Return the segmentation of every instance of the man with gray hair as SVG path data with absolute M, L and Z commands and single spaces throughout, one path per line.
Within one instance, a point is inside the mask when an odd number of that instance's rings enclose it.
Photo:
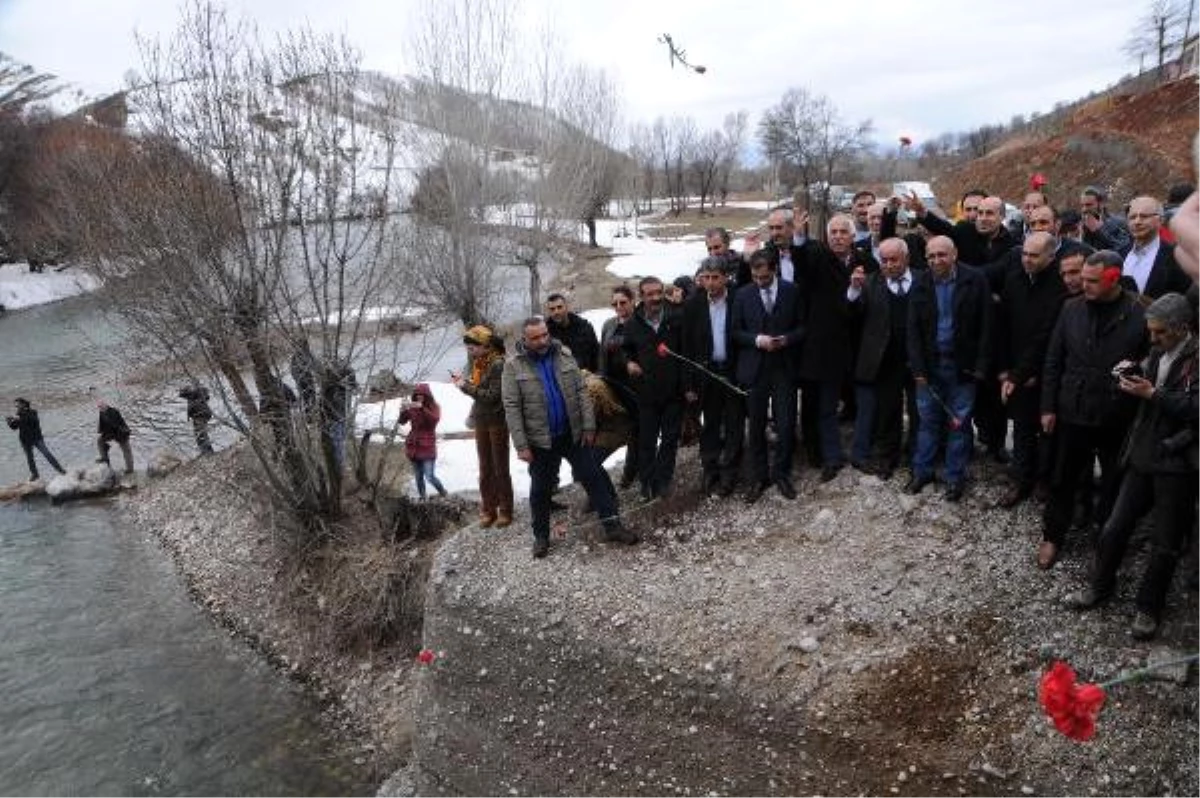
M 1184 295 L 1168 292 L 1145 310 L 1145 322 L 1153 347 L 1148 358 L 1140 364 L 1125 360 L 1113 370 L 1119 391 L 1138 399 L 1138 410 L 1121 458 L 1127 467 L 1113 510 L 1101 534 L 1089 586 L 1067 597 L 1068 604 L 1082 610 L 1096 606 L 1114 594 L 1117 573 L 1138 519 L 1148 513 L 1153 513 L 1151 552 L 1135 600 L 1137 612 L 1130 631 L 1135 639 L 1144 640 L 1156 635 L 1176 564 L 1193 527 L 1197 506 L 1197 424 L 1198 416 L 1197 343 L 1190 330 L 1194 313 Z
M 1153 299 L 1170 292 L 1185 294 L 1191 286 L 1191 281 L 1177 263 L 1174 256 L 1175 245 L 1161 240 L 1162 204 L 1154 197 L 1140 196 L 1131 201 L 1128 216 L 1128 227 L 1133 240 L 1132 247 L 1124 259 L 1123 274 L 1133 279 L 1140 293 Z

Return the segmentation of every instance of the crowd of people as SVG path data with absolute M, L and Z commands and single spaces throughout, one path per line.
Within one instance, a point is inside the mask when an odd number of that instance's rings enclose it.
M 529 463 L 535 558 L 549 551 L 550 504 L 561 460 L 569 460 L 610 540 L 634 543 L 638 536 L 622 524 L 617 490 L 601 465 L 615 448 L 629 446 L 621 488 L 637 483 L 641 500 L 652 501 L 675 492 L 675 462 L 685 419 L 699 418 L 700 492 L 754 503 L 773 488 L 788 501 L 797 498 L 793 464 L 804 461 L 829 482 L 846 466 L 887 479 L 906 466 L 906 492 L 919 494 L 940 478 L 945 502 L 959 502 L 970 488 L 973 459 L 987 457 L 1007 466 L 1008 478 L 995 503 L 1006 508 L 1033 499 L 1044 503 L 1042 540 L 1032 559 L 1042 570 L 1053 567 L 1073 526 L 1088 529 L 1094 555 L 1091 583 L 1068 600 L 1074 607 L 1089 608 L 1109 598 L 1134 525 L 1152 515 L 1151 549 L 1137 596 L 1133 635 L 1145 639 L 1156 633 L 1177 561 L 1194 538 L 1197 504 L 1196 198 L 1193 192 L 1168 229 L 1164 204 L 1150 195 L 1134 198 L 1121 216 L 1109 210 L 1103 190 L 1087 186 L 1073 198 L 1073 208 L 1055 208 L 1042 189 L 1028 192 L 1019 224 L 1007 225 L 1004 200 L 983 190 L 966 192 L 954 222 L 911 195 L 880 201 L 868 191 L 855 195 L 851 212 L 830 217 L 823 242 L 811 234 L 806 213 L 779 206 L 767 216 L 767 242 L 750 235 L 742 252 L 732 251 L 729 231 L 712 227 L 696 275 L 668 285 L 653 275 L 612 289 L 612 310 L 598 336 L 559 293 L 546 298 L 546 314 L 525 320 L 516 352 L 499 371 L 503 422 L 521 460 Z M 480 514 L 485 524 L 495 517 L 497 499 L 486 500 Z M 467 344 L 487 339 L 476 327 Z M 852 424 L 848 453 L 841 431 Z M 608 446 L 595 444 L 608 425 Z M 1173 191 L 1176 206 L 1190 192 Z M 901 214 L 912 228 L 900 233 Z

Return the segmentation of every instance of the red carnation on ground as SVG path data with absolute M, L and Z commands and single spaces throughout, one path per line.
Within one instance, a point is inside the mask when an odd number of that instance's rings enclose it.
M 660 358 L 664 358 L 668 357 L 671 353 L 670 349 L 666 343 L 661 343 L 657 346 L 656 351 Z
M 436 655 L 432 650 L 425 648 L 420 651 L 417 656 L 417 661 L 423 665 L 428 665 L 433 663 L 436 659 Z
M 1039 701 L 1057 729 L 1069 738 L 1079 741 L 1088 741 L 1095 735 L 1097 718 L 1105 702 L 1106 694 L 1101 686 L 1089 683 L 1077 684 L 1075 671 L 1063 661 L 1056 661 L 1042 677 L 1039 687 Z

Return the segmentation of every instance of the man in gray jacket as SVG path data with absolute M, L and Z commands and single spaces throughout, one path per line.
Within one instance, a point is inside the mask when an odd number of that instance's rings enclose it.
M 502 400 L 511 437 L 519 458 L 530 465 L 531 487 L 529 497 L 534 538 L 533 557 L 544 558 L 549 551 L 550 501 L 563 458 L 570 463 L 577 479 L 583 486 L 604 527 L 606 538 L 611 541 L 633 544 L 640 540 L 637 535 L 622 526 L 615 494 L 606 488 L 597 458 L 589 450 L 594 442 L 596 429 L 592 404 L 587 394 L 583 375 L 574 359 L 551 336 L 543 318 L 533 317 L 524 322 L 522 339 L 517 346 L 517 354 L 505 366 L 502 378 Z

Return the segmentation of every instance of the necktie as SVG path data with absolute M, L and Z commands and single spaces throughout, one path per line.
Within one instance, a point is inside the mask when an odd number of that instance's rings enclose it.
M 773 311 L 773 302 L 772 293 L 770 288 L 764 288 L 762 291 L 762 298 L 765 311 L 769 314 Z
M 896 295 L 903 297 L 906 293 L 904 286 L 903 279 L 892 279 L 892 284 Z

